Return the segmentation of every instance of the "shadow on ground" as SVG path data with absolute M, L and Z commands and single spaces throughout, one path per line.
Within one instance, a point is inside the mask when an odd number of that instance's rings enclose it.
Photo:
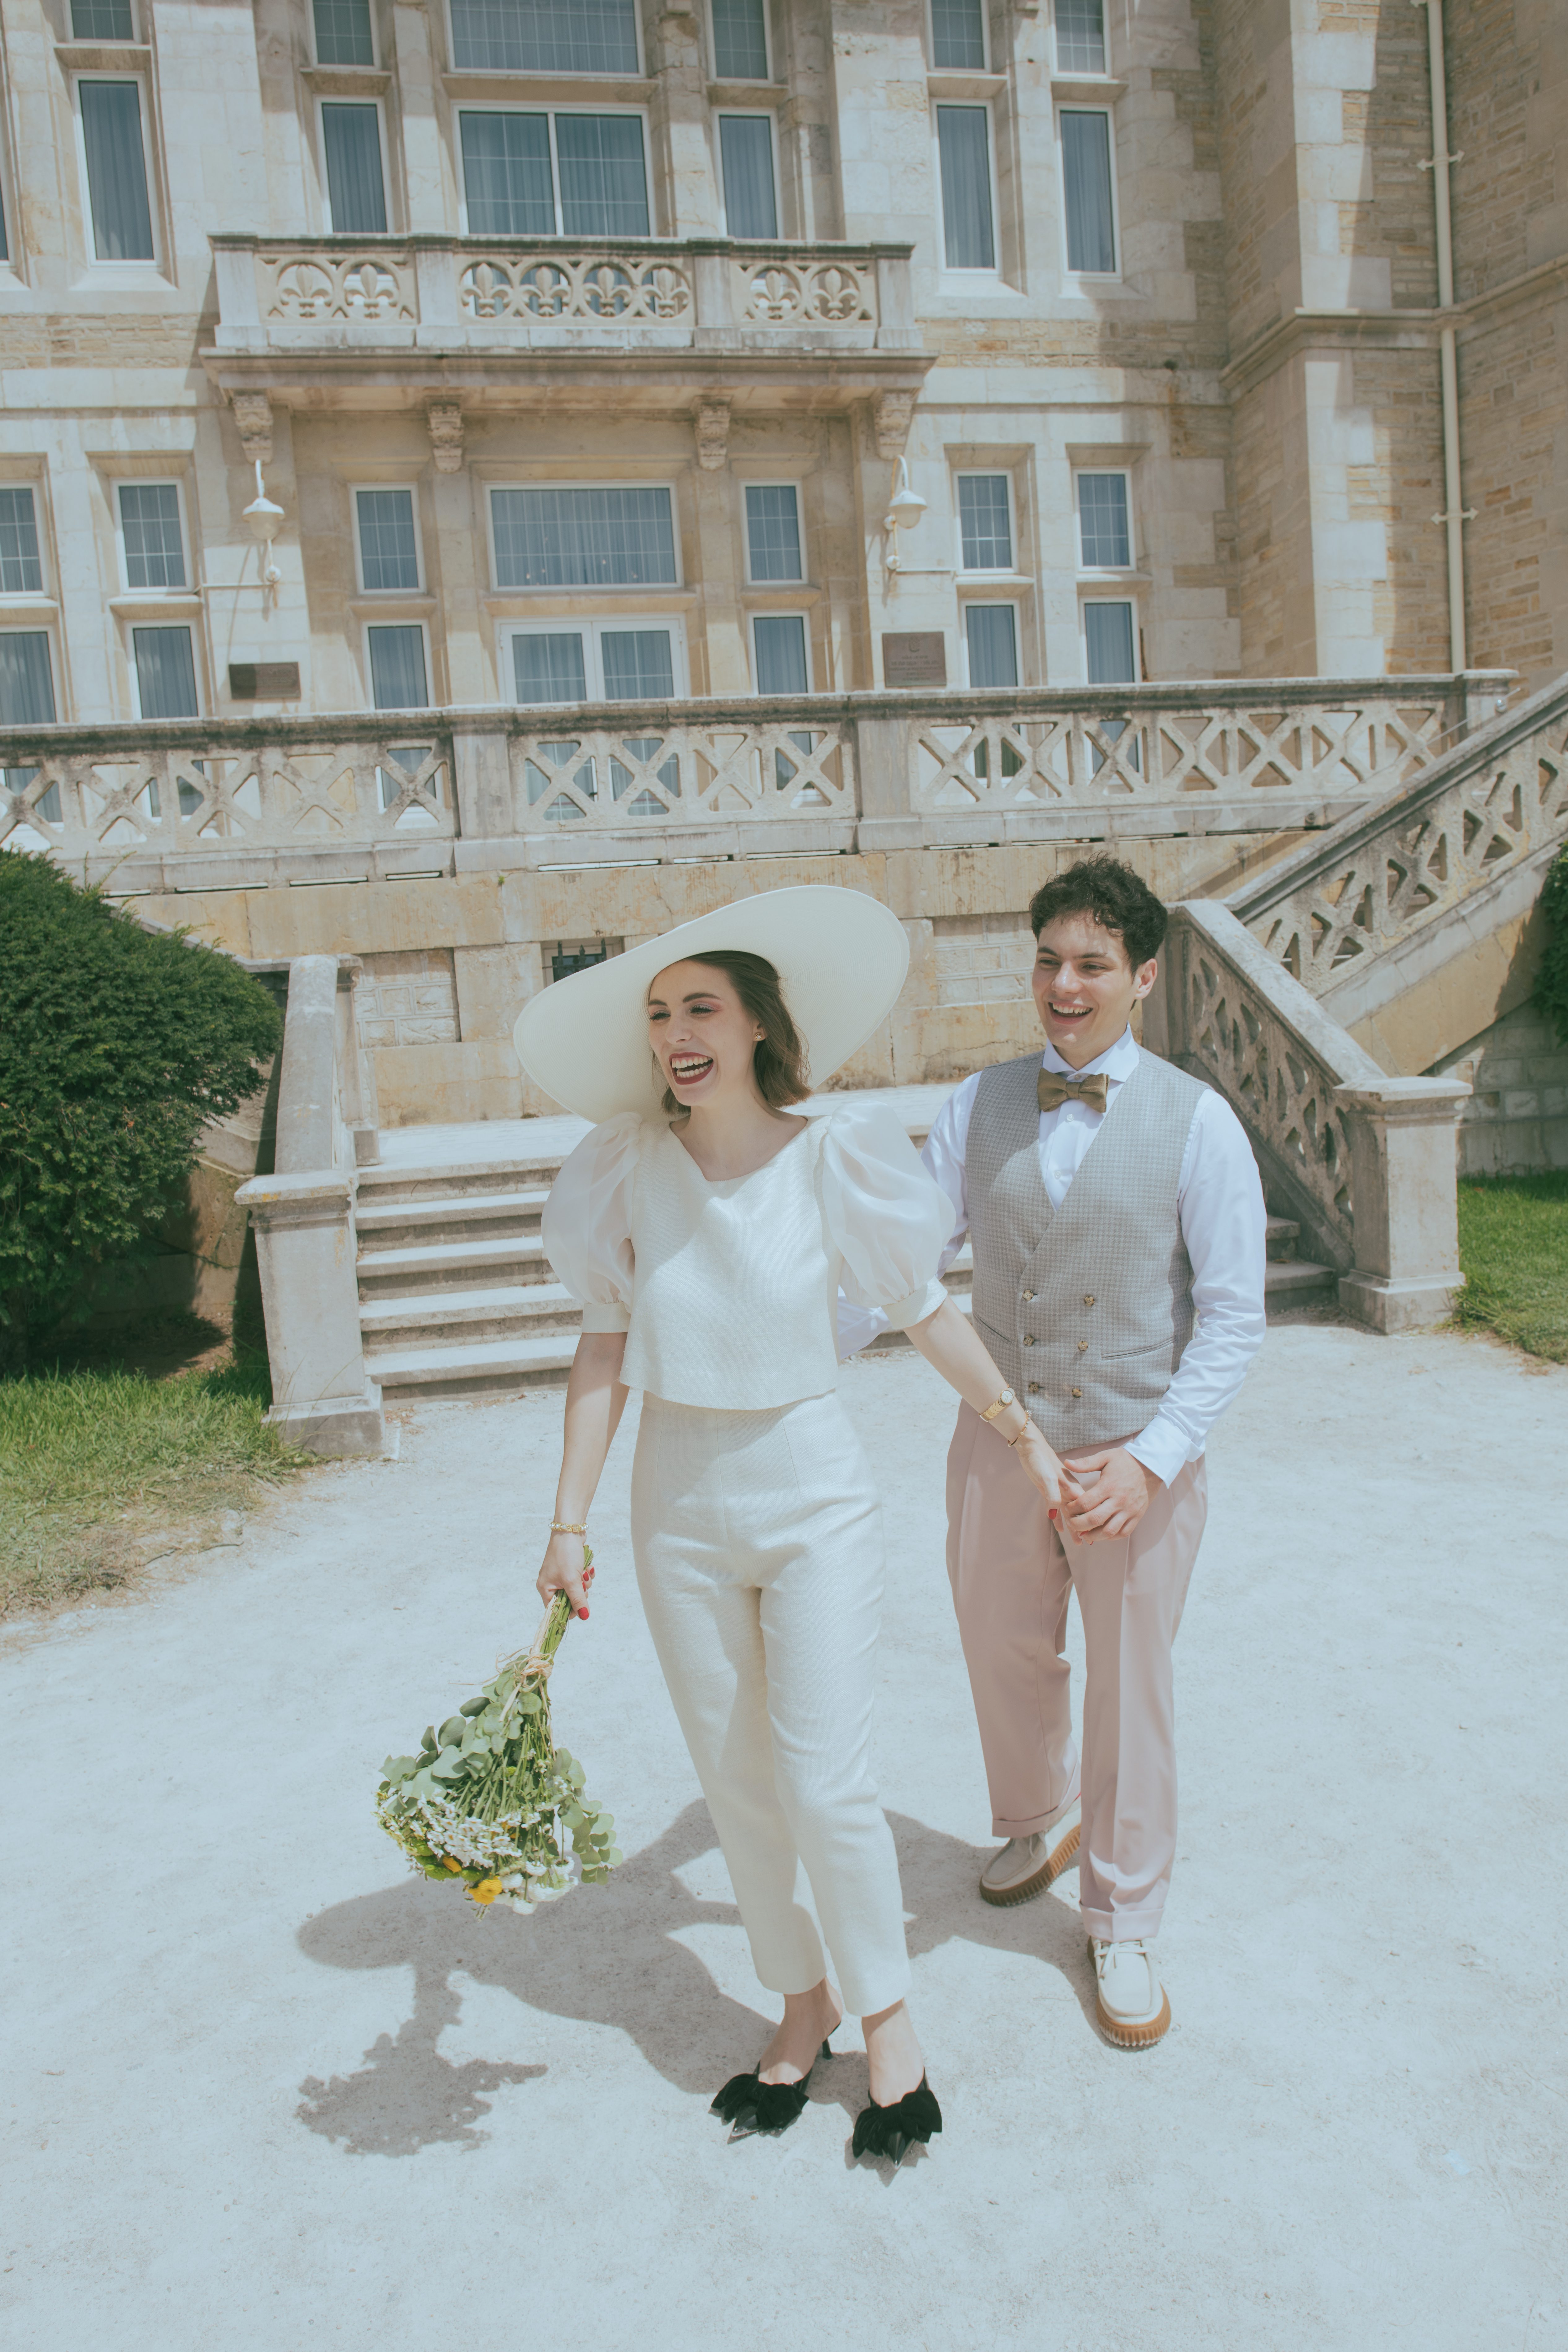
M 493 1917 L 416 1877 L 315 1915 L 299 1932 L 301 1950 L 319 1964 L 346 1969 L 412 1969 L 415 1979 L 414 2012 L 394 2036 L 381 2035 L 359 2074 L 302 2083 L 299 2120 L 351 2153 L 405 2156 L 439 2142 L 478 2143 L 488 2136 L 475 2126 L 491 2105 L 484 2094 L 543 2074 L 543 2065 L 449 2062 L 439 2055 L 438 2038 L 461 2014 L 453 1971 L 511 1994 L 529 2008 L 623 2031 L 674 2088 L 706 2102 L 723 2080 L 754 2062 L 768 2028 L 760 2013 L 725 1996 L 679 1933 L 700 1925 L 736 1923 L 734 1905 L 695 1897 L 677 1874 L 717 1844 L 706 1806 L 690 1804 L 656 1843 L 626 1861 L 604 1889 L 584 1889 L 523 1919 Z M 1090 2021 L 1093 2009 L 1077 1906 L 1056 1900 L 1003 1911 L 980 1901 L 975 1882 L 988 1853 L 899 1815 L 889 1815 L 898 1847 L 912 1958 L 958 1937 L 994 1949 L 1033 1957 L 1065 1977 Z M 814 2101 L 838 2104 L 851 2122 L 868 2095 L 863 2053 L 855 2049 L 813 2078 Z

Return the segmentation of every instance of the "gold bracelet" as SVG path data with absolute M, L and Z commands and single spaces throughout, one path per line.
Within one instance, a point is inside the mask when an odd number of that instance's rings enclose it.
M 980 1413 L 980 1419 L 988 1423 L 992 1423 L 1000 1412 L 1017 1401 L 1015 1393 L 1010 1387 L 1005 1387 L 992 1405 Z
M 563 1532 L 585 1537 L 587 1530 L 585 1523 L 578 1525 L 563 1523 L 552 1518 L 551 1525 L 552 1532 Z

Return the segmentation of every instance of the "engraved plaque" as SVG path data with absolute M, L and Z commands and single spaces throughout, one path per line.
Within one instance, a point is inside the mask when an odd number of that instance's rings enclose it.
M 884 684 L 888 688 L 946 687 L 945 638 L 941 630 L 882 634 Z
M 300 665 L 294 661 L 254 664 L 232 663 L 227 667 L 230 698 L 237 700 L 299 698 L 301 690 Z

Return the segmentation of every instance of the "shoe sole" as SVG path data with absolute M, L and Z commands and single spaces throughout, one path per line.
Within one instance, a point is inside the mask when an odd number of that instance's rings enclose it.
M 1078 1854 L 1082 1826 L 1079 1822 L 1068 1834 L 1037 1870 L 1026 1878 L 1006 1888 L 995 1889 L 987 1885 L 983 1878 L 979 1885 L 982 1898 L 997 1907 L 1008 1907 L 1026 1902 L 1046 1890 Z
M 1119 2049 L 1136 2050 L 1151 2047 L 1162 2040 L 1171 2026 L 1172 2015 L 1168 1994 L 1163 1991 L 1162 2007 L 1157 2016 L 1151 2020 L 1131 2023 L 1115 2018 L 1106 2008 L 1097 1993 L 1097 2021 L 1103 2036 Z

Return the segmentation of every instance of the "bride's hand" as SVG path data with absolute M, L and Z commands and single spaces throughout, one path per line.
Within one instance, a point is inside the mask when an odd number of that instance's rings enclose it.
M 1064 1485 L 1076 1491 L 1061 1463 L 1032 1419 L 1014 1449 L 1026 1474 L 1050 1504 L 1052 1519 L 1066 1542 L 1075 1541 L 1066 1510 L 1062 1507 L 1062 1491 Z
M 584 1563 L 585 1544 L 581 1536 L 554 1532 L 551 1537 L 536 1583 L 540 1597 L 548 1606 L 557 1591 L 565 1591 L 575 1615 L 584 1620 L 590 1614 L 586 1602 L 587 1590 L 594 1579 L 595 1570 Z

